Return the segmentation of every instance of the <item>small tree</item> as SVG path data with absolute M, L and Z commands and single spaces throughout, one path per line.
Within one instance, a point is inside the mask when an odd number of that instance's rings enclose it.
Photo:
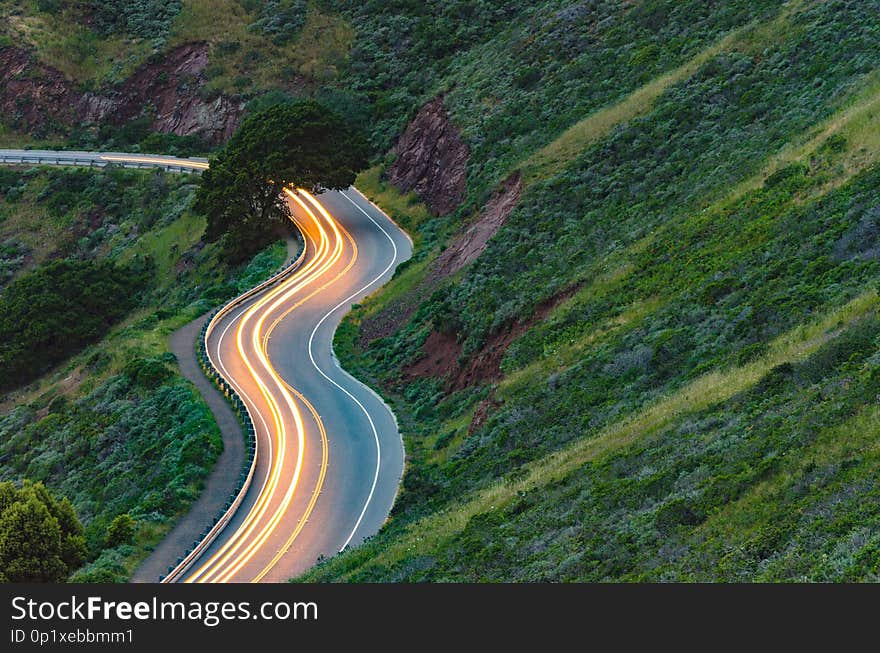
M 132 541 L 134 534 L 135 521 L 128 513 L 123 513 L 114 518 L 107 530 L 105 542 L 107 548 L 112 548 L 124 544 L 128 544 Z
M 86 550 L 81 525 L 67 499 L 58 502 L 42 484 L 25 483 L 20 490 L 9 482 L 0 484 L 0 576 L 7 582 L 62 582 L 85 560 Z
M 241 126 L 226 146 L 212 159 L 210 167 L 202 176 L 195 207 L 207 217 L 206 240 L 222 240 L 225 253 L 234 263 L 243 260 L 272 240 L 274 228 L 290 213 L 281 191 L 287 187 L 303 187 L 314 191 L 346 188 L 353 183 L 356 173 L 367 165 L 367 143 L 337 115 L 314 101 L 299 101 L 273 106 L 251 115 Z

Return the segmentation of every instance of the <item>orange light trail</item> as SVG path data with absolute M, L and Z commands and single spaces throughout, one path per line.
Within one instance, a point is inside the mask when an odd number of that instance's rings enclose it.
M 305 397 L 287 384 L 275 370 L 266 353 L 268 337 L 280 321 L 304 302 L 350 270 L 357 257 L 357 248 L 353 239 L 312 195 L 303 190 L 284 192 L 299 206 L 319 236 L 315 245 L 315 254 L 297 274 L 258 300 L 239 318 L 236 333 L 236 348 L 250 375 L 258 387 L 271 415 L 272 433 L 267 434 L 274 446 L 270 464 L 271 470 L 254 506 L 236 530 L 212 556 L 186 578 L 186 582 L 227 582 L 250 562 L 276 530 L 292 502 L 302 471 L 306 440 L 306 430 L 296 398 L 306 406 L 318 426 L 322 447 L 322 458 L 315 489 L 297 526 L 267 565 L 253 579 L 253 583 L 262 579 L 285 553 L 301 530 L 314 506 L 326 473 L 328 450 L 325 430 L 319 415 Z M 264 330 L 268 317 L 291 300 L 300 291 L 324 277 L 343 257 L 345 240 L 352 244 L 352 256 L 343 270 L 288 308 Z M 296 460 L 293 475 L 288 484 L 282 479 L 290 435 L 284 414 L 291 416 L 297 440 Z M 249 339 L 244 338 L 247 326 L 256 319 Z M 281 501 L 270 513 L 270 506 L 283 490 Z M 298 225 L 306 238 L 311 230 Z M 251 359 L 249 352 L 253 353 L 257 361 Z
M 101 155 L 100 159 L 111 162 L 134 163 L 143 163 L 162 164 L 174 167 L 184 167 L 203 170 L 208 169 L 210 163 L 204 162 L 183 160 L 181 159 L 169 159 L 149 157 L 137 157 L 109 155 Z

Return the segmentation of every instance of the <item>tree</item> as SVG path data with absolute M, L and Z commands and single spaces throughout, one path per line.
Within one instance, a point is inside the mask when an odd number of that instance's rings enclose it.
M 27 481 L 19 490 L 11 482 L 0 483 L 0 577 L 6 582 L 62 582 L 85 561 L 86 549 L 82 526 L 76 516 L 72 506 L 66 498 L 58 502 L 41 483 L 34 484 Z
M 234 262 L 244 260 L 272 240 L 274 228 L 291 214 L 281 193 L 285 187 L 302 187 L 318 193 L 321 189 L 341 189 L 352 185 L 357 172 L 367 166 L 367 143 L 337 115 L 314 101 L 297 101 L 273 106 L 253 114 L 241 126 L 222 150 L 212 159 L 210 168 L 203 173 L 195 207 L 207 217 L 206 239 L 210 241 L 222 240 L 224 252 Z

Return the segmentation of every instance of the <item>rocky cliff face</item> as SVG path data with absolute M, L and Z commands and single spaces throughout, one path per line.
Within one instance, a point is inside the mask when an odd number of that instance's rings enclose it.
M 82 96 L 75 91 L 60 72 L 35 63 L 27 51 L 12 47 L 0 48 L 0 108 L 6 121 L 16 129 L 30 133 L 41 134 L 51 130 L 54 125 L 72 125 L 76 119 Z
M 181 135 L 199 134 L 208 141 L 214 143 L 225 141 L 231 136 L 240 122 L 243 106 L 222 95 L 205 102 L 199 93 L 207 81 L 204 72 L 208 64 L 208 45 L 199 43 L 183 45 L 165 55 L 159 62 L 142 66 L 117 89 L 108 95 L 112 102 L 111 116 L 114 122 L 123 123 L 139 115 L 145 105 L 150 104 L 154 110 L 153 128 L 160 133 L 170 133 Z
M 443 215 L 455 210 L 463 200 L 466 192 L 466 166 L 469 155 L 469 149 L 462 139 L 460 131 L 450 120 L 441 95 L 422 108 L 400 137 L 395 147 L 396 159 L 386 172 L 389 181 L 403 192 L 415 191 L 434 215 Z
M 222 142 L 229 138 L 241 120 L 243 105 L 221 95 L 206 102 L 200 93 L 206 81 L 204 73 L 208 63 L 208 49 L 206 44 L 187 44 L 170 51 L 158 61 L 146 64 L 120 85 L 97 94 L 81 92 L 58 71 L 37 63 L 27 51 L 12 47 L 0 49 L 0 107 L 16 129 L 39 135 L 77 124 L 109 123 L 118 125 L 140 116 L 147 107 L 151 107 L 153 129 L 161 133 L 173 133 L 181 136 L 195 134 L 212 143 Z

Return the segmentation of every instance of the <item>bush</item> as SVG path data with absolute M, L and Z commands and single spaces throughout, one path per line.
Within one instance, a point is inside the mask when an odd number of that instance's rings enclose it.
M 25 482 L 21 488 L 16 488 L 11 482 L 0 483 L 0 577 L 6 582 L 62 582 L 84 561 L 86 553 L 83 529 L 68 499 L 57 500 L 41 483 Z
M 138 302 L 138 292 L 146 288 L 147 276 L 143 270 L 119 267 L 108 262 L 62 260 L 48 263 L 16 279 L 6 287 L 0 296 L 0 389 L 9 389 L 29 382 L 89 344 L 97 341 L 116 322 L 126 315 Z
M 127 513 L 123 513 L 114 518 L 107 530 L 105 541 L 105 547 L 112 548 L 124 544 L 130 544 L 134 536 L 135 522 L 133 518 Z

